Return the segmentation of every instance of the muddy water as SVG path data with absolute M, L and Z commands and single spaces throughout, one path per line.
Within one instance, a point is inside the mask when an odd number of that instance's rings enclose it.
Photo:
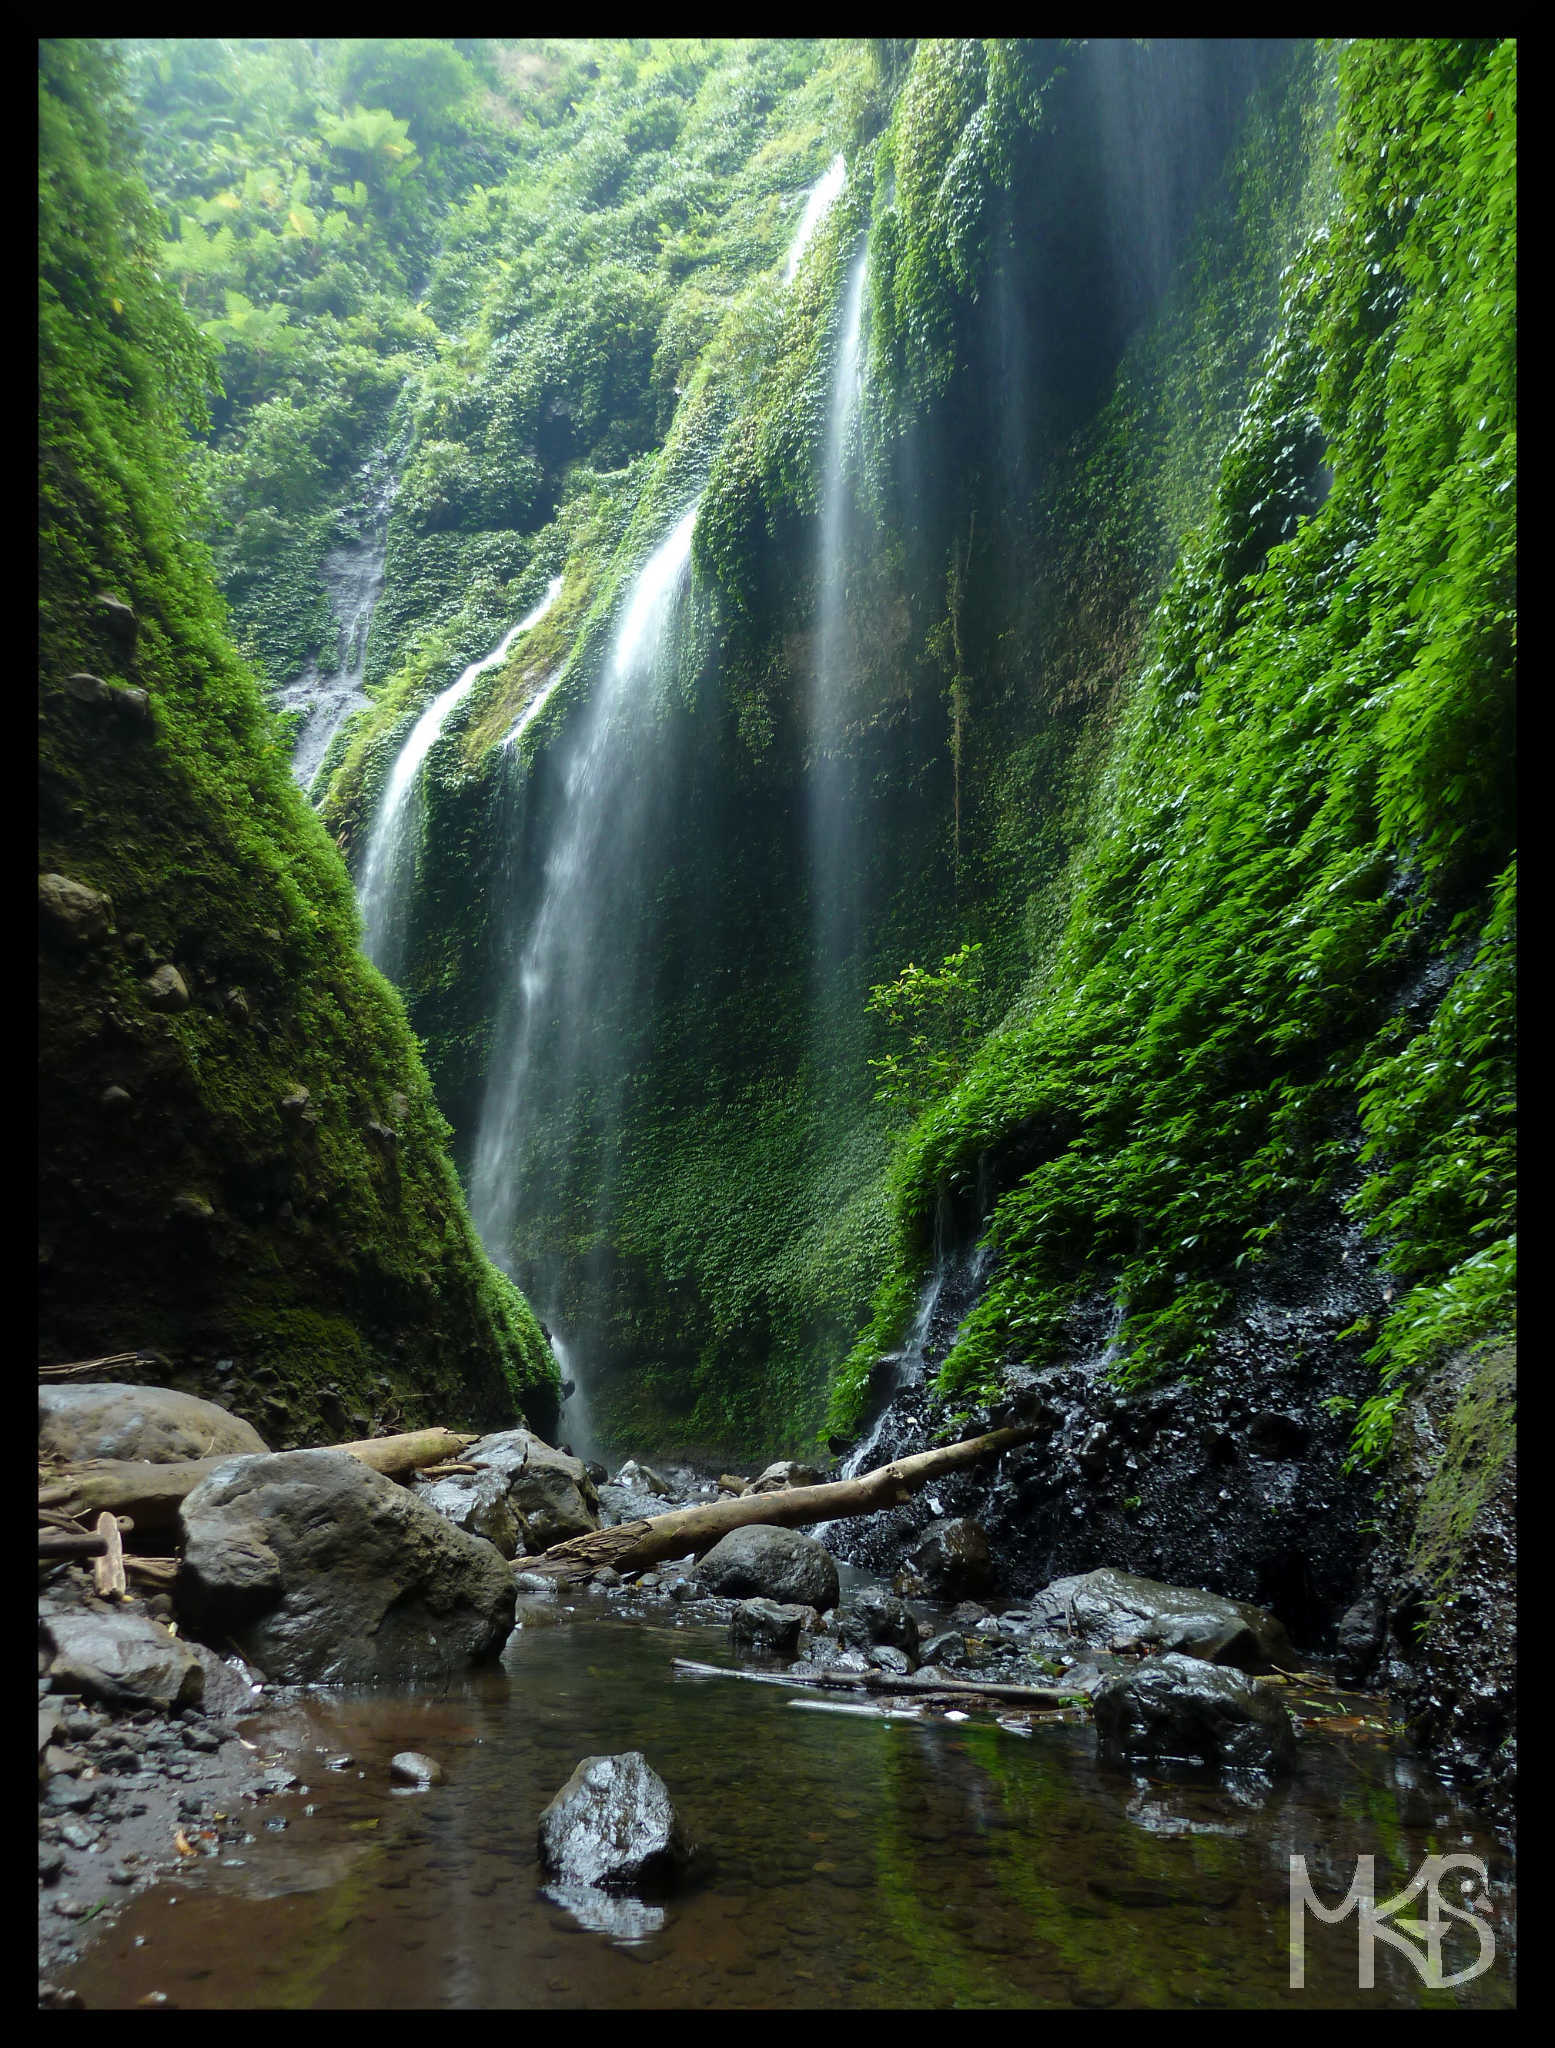
M 130 2007 L 152 1992 L 183 2008 L 1270 2007 L 1512 2005 L 1514 1897 L 1509 1859 L 1469 1814 L 1385 1745 L 1306 1737 L 1295 1783 L 1260 1798 L 1102 1768 L 1089 1726 L 1050 1724 L 1023 1735 L 977 1719 L 957 1723 L 797 1708 L 787 1688 L 674 1676 L 673 1657 L 734 1663 L 724 1631 L 687 1622 L 627 1620 L 584 1596 L 572 1611 L 531 1611 L 499 1666 L 443 1693 L 322 1693 L 246 1724 L 248 1738 L 288 1753 L 307 1786 L 259 1808 L 247 1822 L 253 1836 L 140 1895 L 67 1977 L 92 2008 Z M 572 1912 L 541 1891 L 535 1856 L 536 1817 L 584 1754 L 639 1748 L 665 1779 L 706 1859 L 699 1882 L 660 1909 L 625 1900 Z M 1357 1920 L 1305 1927 L 1305 1988 L 1289 1986 L 1288 1857 L 1304 1853 L 1320 1898 L 1335 1904 L 1347 1890 L 1357 1854 L 1375 1855 L 1378 1898 L 1397 1892 L 1429 1852 L 1476 1854 L 1490 1864 L 1497 1954 L 1489 1971 L 1456 1989 L 1428 1990 L 1403 1954 L 1379 1940 L 1374 1990 L 1357 1989 Z M 423 1793 L 394 1790 L 387 1763 L 405 1747 L 437 1756 L 447 1781 Z M 1472 1963 L 1477 1944 L 1450 1920 L 1442 1970 Z M 1454 1874 L 1443 1897 L 1461 1905 Z

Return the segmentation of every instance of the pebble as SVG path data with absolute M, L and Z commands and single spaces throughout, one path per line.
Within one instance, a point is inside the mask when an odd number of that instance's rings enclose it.
M 47 1846 L 40 1844 L 38 1862 L 40 1881 L 46 1884 L 51 1883 L 59 1876 L 64 1864 L 63 1853 L 57 1847 Z
M 393 1757 L 390 1767 L 391 1778 L 397 1782 L 418 1785 L 432 1785 L 443 1781 L 445 1774 L 442 1767 L 433 1759 L 419 1752 L 400 1752 Z

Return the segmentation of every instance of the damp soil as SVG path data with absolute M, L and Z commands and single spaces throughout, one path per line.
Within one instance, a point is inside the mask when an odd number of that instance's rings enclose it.
M 238 1847 L 200 1855 L 131 1896 L 109 1926 L 81 1930 L 81 1954 L 57 1979 L 90 2010 L 157 2005 L 205 2009 L 1133 2007 L 1510 2007 L 1515 2001 L 1515 1884 L 1511 1853 L 1487 1826 L 1378 1725 L 1381 1709 L 1333 1699 L 1342 1733 L 1305 1732 L 1295 1779 L 1275 1788 L 1120 1770 L 1098 1761 L 1093 1728 L 1073 1722 L 1007 1728 L 991 1717 L 878 1712 L 810 1692 L 676 1674 L 676 1657 L 738 1667 L 726 1630 L 670 1608 L 648 1613 L 592 1590 L 567 1602 L 527 1604 L 500 1664 L 437 1691 L 380 1689 L 305 1692 L 238 1724 L 263 1757 L 284 1756 L 297 1778 Z M 585 1754 L 640 1749 L 663 1778 L 701 1855 L 686 1888 L 664 1902 L 602 1898 L 565 1905 L 546 1894 L 535 1857 L 537 1816 Z M 1394 1943 L 1376 1942 L 1374 1988 L 1359 1989 L 1357 1921 L 1306 1925 L 1304 1986 L 1289 1983 L 1289 1858 L 1303 1855 L 1317 1895 L 1332 1906 L 1348 1891 L 1358 1855 L 1374 1856 L 1379 1899 L 1398 1892 L 1427 1854 L 1475 1856 L 1487 1866 L 1493 1966 L 1459 1987 L 1431 1990 Z M 389 1759 L 406 1748 L 433 1755 L 447 1775 L 425 1791 L 395 1787 Z M 1480 1953 L 1466 1917 L 1449 1918 L 1441 1969 L 1460 1970 Z M 1442 1897 L 1466 1913 L 1456 1871 Z

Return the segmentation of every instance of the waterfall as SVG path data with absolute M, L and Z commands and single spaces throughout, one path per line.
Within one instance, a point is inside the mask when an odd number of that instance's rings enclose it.
M 469 667 L 422 712 L 393 766 L 375 817 L 358 893 L 364 921 L 364 951 L 384 972 L 392 974 L 398 966 L 398 930 L 408 895 L 402 870 L 410 832 L 412 797 L 421 767 L 454 709 L 468 694 L 479 676 L 504 663 L 515 641 L 541 620 L 560 594 L 563 578 L 553 577 L 542 600 L 509 631 L 495 650 Z
M 792 283 L 805 249 L 843 188 L 846 174 L 845 158 L 839 153 L 809 194 L 799 226 L 785 262 L 784 285 Z
M 699 499 L 690 506 L 640 570 L 631 588 L 602 673 L 561 762 L 562 800 L 509 995 L 500 1018 L 475 1140 L 470 1189 L 471 1213 L 489 1256 L 511 1272 L 514 1224 L 524 1207 L 552 1195 L 563 1172 L 593 1168 L 596 1211 L 607 1197 L 618 1133 L 624 1061 L 611 1018 L 630 1008 L 632 958 L 610 929 L 609 916 L 629 915 L 644 868 L 640 831 L 649 784 L 654 687 L 675 647 L 675 625 L 689 581 L 690 549 Z M 585 1087 L 595 1127 L 593 1145 L 569 1128 L 569 1159 L 541 1158 L 535 1133 L 538 1111 L 564 1111 L 578 1087 Z M 525 1247 L 534 1263 L 522 1283 L 547 1321 L 559 1320 L 559 1272 L 539 1247 Z M 569 1350 L 569 1372 L 577 1387 L 567 1416 L 576 1436 L 586 1437 L 585 1358 Z M 587 1336 L 573 1327 L 571 1344 L 586 1347 Z
M 847 785 L 847 766 L 844 745 L 848 658 L 846 561 L 849 524 L 849 459 L 862 389 L 862 319 L 868 250 L 860 250 L 849 271 L 834 369 L 825 448 L 817 575 L 819 595 L 811 705 L 811 757 L 808 824 L 816 970 L 821 986 L 829 982 L 837 964 L 857 951 L 859 940 L 857 823 Z
M 300 675 L 280 687 L 274 699 L 277 710 L 305 712 L 293 749 L 292 774 L 302 788 L 309 789 L 336 733 L 347 717 L 371 703 L 363 687 L 368 631 L 384 578 L 387 520 L 397 483 L 381 450 L 361 470 L 366 513 L 361 536 L 328 552 L 320 566 L 320 577 L 328 594 L 336 631 L 330 669 L 322 668 L 316 655 Z

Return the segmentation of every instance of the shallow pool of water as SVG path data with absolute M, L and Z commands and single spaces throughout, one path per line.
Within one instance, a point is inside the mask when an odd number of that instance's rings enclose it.
M 798 1707 L 799 1689 L 677 1676 L 674 1657 L 735 1664 L 725 1631 L 682 1620 L 628 1620 L 587 1595 L 570 1611 L 532 1611 L 498 1666 L 433 1695 L 391 1691 L 318 1693 L 245 1724 L 247 1738 L 289 1754 L 307 1786 L 253 1811 L 252 1841 L 200 1861 L 136 1898 L 65 1978 L 93 2008 L 126 2007 L 157 1991 L 181 2008 L 1272 2007 L 1512 2005 L 1515 1906 L 1511 1859 L 1484 1827 L 1402 1753 L 1384 1743 L 1306 1736 L 1293 1783 L 1258 1794 L 1130 1774 L 1098 1764 L 1089 1725 L 1042 1725 L 1023 1735 L 979 1717 L 957 1722 Z M 536 1860 L 536 1818 L 585 1754 L 640 1748 L 665 1781 L 705 1859 L 695 1883 L 661 1908 L 598 1900 L 571 1911 L 545 1894 Z M 1303 1854 L 1317 1894 L 1331 1906 L 1348 1891 L 1357 1855 L 1374 1855 L 1378 1898 L 1398 1892 L 1427 1853 L 1478 1855 L 1490 1868 L 1494 1963 L 1461 1987 L 1432 1990 L 1384 1934 L 1375 1942 L 1375 1988 L 1358 1988 L 1358 1919 L 1304 1925 L 1305 1986 L 1290 1986 L 1289 1857 Z M 447 1781 L 421 1793 L 391 1787 L 388 1760 L 399 1749 L 425 1750 L 444 1764 Z M 1440 1966 L 1460 1970 L 1480 1953 L 1465 1920 L 1448 1919 Z M 1455 1872 L 1442 1894 L 1462 1907 Z

